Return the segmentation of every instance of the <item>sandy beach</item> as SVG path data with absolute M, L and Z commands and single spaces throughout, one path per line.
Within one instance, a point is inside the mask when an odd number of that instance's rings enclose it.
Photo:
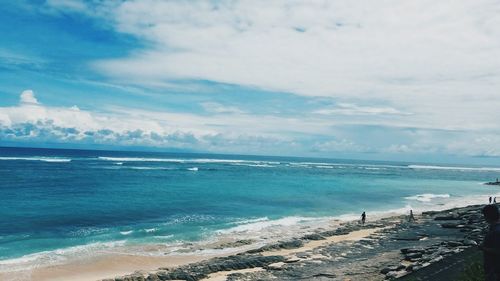
M 248 243 L 239 243 L 225 241 L 211 244 L 210 247 L 219 248 L 231 245 L 224 253 L 210 254 L 185 253 L 154 257 L 131 255 L 112 255 L 77 261 L 72 263 L 37 268 L 32 271 L 1 273 L 0 280 L 71 280 L 84 281 L 107 280 L 256 280 L 264 280 L 278 278 L 282 280 L 295 280 L 299 275 L 307 279 L 330 278 L 337 280 L 383 280 L 388 273 L 393 277 L 403 276 L 471 246 L 480 242 L 484 226 L 479 213 L 480 205 L 418 214 L 416 222 L 407 222 L 407 217 L 402 215 L 379 218 L 362 225 L 357 221 L 339 223 L 332 222 L 333 227 L 316 229 L 309 234 L 263 245 Z M 429 257 L 425 258 L 427 250 Z M 416 251 L 417 255 L 411 256 Z
M 216 254 L 202 254 L 188 253 L 176 255 L 177 254 L 171 254 L 164 256 L 150 256 L 126 254 L 113 254 L 83 259 L 78 259 L 68 263 L 56 265 L 39 267 L 32 270 L 25 270 L 0 273 L 0 280 L 24 280 L 55 281 L 73 280 L 80 281 L 92 281 L 112 278 L 138 272 L 144 273 L 157 271 L 160 268 L 172 268 L 211 259 L 211 258 L 228 256 L 238 254 L 256 248 L 259 244 L 253 245 L 243 245 L 239 247 L 231 247 L 222 253 Z M 343 241 L 356 241 L 366 237 L 381 229 L 380 227 L 373 227 L 368 224 L 366 228 L 341 235 L 329 237 L 324 240 L 311 240 L 305 243 L 300 248 L 263 251 L 262 255 L 266 256 L 277 255 L 285 256 L 288 258 L 294 258 L 294 254 L 306 251 L 310 251 L 318 247 Z M 235 271 L 229 271 L 225 272 L 218 272 L 210 275 L 206 280 L 222 280 Z M 214 242 L 204 246 L 219 249 L 235 243 L 224 240 Z M 340 225 L 338 220 L 330 221 L 333 230 L 337 229 Z M 253 272 L 263 269 L 248 269 L 235 272 Z

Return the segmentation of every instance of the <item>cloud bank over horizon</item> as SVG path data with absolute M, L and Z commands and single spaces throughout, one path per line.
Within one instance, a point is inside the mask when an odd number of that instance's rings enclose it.
M 330 157 L 347 154 L 430 154 L 434 153 L 465 156 L 496 157 L 500 156 L 500 136 L 483 134 L 476 138 L 463 131 L 426 129 L 422 128 L 392 128 L 388 126 L 368 125 L 326 121 L 313 117 L 299 119 L 269 116 L 252 116 L 234 109 L 223 110 L 218 106 L 215 114 L 209 116 L 193 114 L 149 111 L 128 108 L 110 107 L 107 112 L 97 112 L 82 110 L 75 105 L 68 107 L 53 107 L 40 104 L 32 90 L 25 90 L 20 94 L 18 106 L 0 107 L 0 140 L 39 143 L 47 142 L 64 144 L 71 143 L 93 145 L 135 146 L 221 153 L 244 153 L 278 155 L 294 155 Z M 397 142 L 386 140 L 387 136 L 393 136 Z M 448 142 L 444 144 L 439 139 L 450 137 Z

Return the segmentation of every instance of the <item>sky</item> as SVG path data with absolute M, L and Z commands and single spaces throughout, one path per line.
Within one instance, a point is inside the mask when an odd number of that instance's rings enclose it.
M 26 146 L 130 149 L 268 155 L 278 155 L 435 162 L 456 162 L 500 164 L 500 2 L 495 0 L 398 0 L 366 1 L 348 0 L 198 1 L 21 0 L 2 3 L 0 13 L 0 146 Z

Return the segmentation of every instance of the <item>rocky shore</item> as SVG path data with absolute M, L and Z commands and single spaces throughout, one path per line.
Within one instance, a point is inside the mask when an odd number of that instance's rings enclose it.
M 499 182 L 497 178 L 497 180 L 493 182 L 489 182 L 483 183 L 486 185 L 496 185 L 500 186 L 500 180 Z
M 408 222 L 408 218 L 404 216 L 385 218 L 362 225 L 357 222 L 345 223 L 333 230 L 323 229 L 304 236 L 254 249 L 235 255 L 220 257 L 173 268 L 161 268 L 153 272 L 136 272 L 130 275 L 102 280 L 111 281 L 206 280 L 254 281 L 265 280 L 375 280 L 398 279 L 423 269 L 431 269 L 430 265 L 438 263 L 445 264 L 449 258 L 465 251 L 477 251 L 473 248 L 481 242 L 488 226 L 483 222 L 480 205 L 435 212 L 425 212 L 415 217 L 416 221 Z M 246 240 L 239 244 L 247 244 Z

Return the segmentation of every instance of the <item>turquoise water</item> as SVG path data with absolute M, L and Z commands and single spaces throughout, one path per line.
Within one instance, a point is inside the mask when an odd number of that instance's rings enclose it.
M 8 267 L 15 258 L 34 259 L 36 254 L 51 255 L 80 250 L 118 245 L 168 244 L 209 239 L 221 231 L 243 230 L 259 235 L 263 228 L 271 222 L 294 224 L 312 218 L 350 216 L 356 216 L 366 210 L 369 218 L 372 213 L 413 208 L 417 210 L 486 201 L 487 197 L 498 192 L 498 187 L 479 184 L 499 177 L 500 167 L 435 166 L 416 163 L 405 163 L 297 158 L 130 152 L 36 149 L 16 148 L 0 148 L 0 269 Z

